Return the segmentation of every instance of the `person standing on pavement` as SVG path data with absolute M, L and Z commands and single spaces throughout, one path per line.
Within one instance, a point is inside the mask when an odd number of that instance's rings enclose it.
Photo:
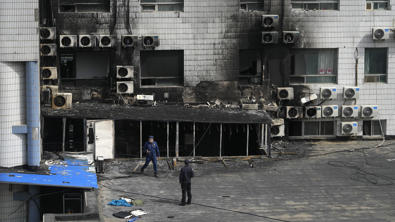
M 189 165 L 189 162 L 186 158 L 185 162 L 185 166 L 183 167 L 182 168 L 179 175 L 179 181 L 181 185 L 182 195 L 182 199 L 180 205 L 183 206 L 191 204 L 192 197 L 191 190 L 191 178 L 194 177 L 194 173 L 192 169 Z M 188 196 L 188 200 L 186 203 L 186 194 Z
M 141 169 L 141 173 L 143 173 L 145 169 L 149 164 L 152 160 L 154 172 L 155 177 L 157 177 L 157 158 L 159 158 L 160 154 L 158 145 L 156 141 L 154 141 L 154 136 L 149 136 L 148 140 L 144 145 L 143 151 L 146 155 L 146 161 L 144 165 Z

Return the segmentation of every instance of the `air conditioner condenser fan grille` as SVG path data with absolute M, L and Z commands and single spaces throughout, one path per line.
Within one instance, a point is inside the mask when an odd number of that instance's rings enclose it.
M 101 44 L 107 46 L 105 45 L 109 45 L 111 43 L 111 39 L 109 37 L 105 36 L 106 37 L 102 37 L 101 40 Z
M 382 29 L 378 29 L 374 31 L 374 37 L 378 39 L 382 39 L 384 36 L 384 31 Z
M 120 77 L 126 77 L 128 74 L 128 70 L 126 68 L 122 67 L 120 69 L 119 67 L 118 74 Z
M 280 98 L 287 98 L 289 96 L 289 92 L 288 91 L 283 89 L 284 90 L 280 90 L 279 93 L 278 92 Z
M 331 90 L 327 89 L 323 89 L 325 90 L 322 90 L 322 97 L 325 98 L 330 98 L 332 94 Z
M 345 96 L 348 98 L 353 98 L 355 95 L 355 91 L 352 89 L 347 89 L 345 92 Z
M 293 118 L 296 117 L 297 117 L 298 113 L 297 109 L 293 108 L 291 108 L 290 110 L 289 108 L 288 115 Z
M 61 41 L 62 45 L 66 46 L 70 46 L 71 44 L 71 39 L 68 37 L 63 37 Z
M 263 24 L 266 26 L 271 26 L 274 22 L 273 18 L 269 17 L 265 17 L 267 18 L 264 18 Z
M 271 134 L 274 135 L 279 135 L 280 131 L 280 127 L 278 126 L 272 126 L 271 129 Z
M 56 96 L 54 99 L 54 105 L 58 107 L 61 107 L 65 105 L 66 103 L 66 99 L 62 96 Z
M 316 116 L 317 112 L 318 111 L 314 108 L 309 108 L 309 110 L 308 108 L 306 112 L 309 117 L 313 117 Z
M 51 70 L 47 69 L 43 69 L 41 73 L 43 78 L 50 78 L 52 74 Z
M 118 91 L 124 93 L 125 91 L 126 93 L 128 89 L 128 85 L 124 83 L 120 83 L 118 86 Z
M 81 38 L 81 43 L 84 47 L 85 46 L 89 45 L 91 41 L 89 37 L 85 36 Z
M 45 39 L 49 38 L 51 34 L 49 30 L 47 29 L 41 29 L 40 32 L 40 36 Z
M 346 124 L 342 126 L 344 127 L 342 128 L 344 133 L 351 133 L 353 129 L 352 125 L 350 124 Z
M 264 42 L 272 42 L 273 40 L 273 36 L 270 34 L 264 34 L 263 38 Z
M 154 39 L 151 37 L 144 37 L 143 42 L 145 46 L 152 46 L 154 42 Z
M 373 109 L 370 107 L 366 107 L 363 109 L 363 113 L 365 117 L 366 115 L 368 117 L 372 115 L 373 113 Z
M 332 108 L 328 107 L 327 107 L 323 109 L 323 112 L 324 116 L 330 116 L 334 113 Z
M 128 36 L 126 37 L 124 37 L 123 41 L 124 45 L 132 45 L 133 43 L 134 42 L 132 37 Z
M 45 54 L 49 54 L 51 52 L 51 48 L 49 46 L 45 45 L 41 47 L 41 53 L 47 55 Z
M 347 117 L 348 117 L 352 116 L 353 112 L 353 109 L 350 107 L 346 107 L 345 109 L 344 107 L 343 114 Z
M 285 34 L 284 39 L 286 42 L 293 42 L 294 40 L 294 35 L 289 33 L 287 34 Z

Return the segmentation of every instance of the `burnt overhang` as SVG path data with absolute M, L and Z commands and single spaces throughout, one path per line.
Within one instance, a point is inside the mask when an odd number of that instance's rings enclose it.
M 222 109 L 218 108 L 200 107 L 199 108 L 187 107 L 180 105 L 163 105 L 142 107 L 138 106 L 117 105 L 98 103 L 78 103 L 73 105 L 72 109 L 55 110 L 48 107 L 43 107 L 41 111 L 43 116 L 50 117 L 86 118 L 87 119 L 102 119 L 125 120 L 148 121 L 164 121 L 191 122 L 214 123 L 254 124 L 258 123 L 267 124 L 271 124 L 271 118 L 265 111 L 261 110 Z

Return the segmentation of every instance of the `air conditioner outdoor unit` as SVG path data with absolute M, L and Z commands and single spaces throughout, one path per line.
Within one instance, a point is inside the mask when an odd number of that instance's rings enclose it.
M 57 94 L 53 94 L 52 101 L 52 108 L 55 109 L 71 109 L 72 107 L 72 93 L 55 93 Z
M 338 117 L 339 115 L 339 106 L 337 105 L 325 105 L 327 106 L 322 106 L 322 117 L 325 118 L 329 118 Z
M 66 48 L 77 47 L 77 39 L 78 41 L 77 35 L 60 35 L 59 38 L 59 46 L 62 48 Z
M 138 36 L 134 35 L 122 35 L 121 38 L 122 47 L 136 47 L 138 42 Z
M 277 90 L 277 98 L 280 100 L 293 100 L 294 98 L 294 88 L 290 87 L 278 87 Z
M 56 28 L 54 27 L 40 27 L 40 39 L 43 40 L 52 40 L 56 39 Z
M 283 43 L 288 44 L 293 44 L 297 42 L 299 38 L 300 33 L 298 32 L 300 31 L 283 31 Z
M 277 15 L 262 15 L 262 27 L 267 28 L 274 28 L 278 26 L 279 22 L 279 16 Z
M 53 95 L 58 93 L 58 86 L 56 85 L 44 85 L 42 86 L 41 87 L 41 94 L 40 98 L 42 103 L 43 104 L 47 106 L 52 106 L 52 101 Z
M 142 45 L 144 49 L 152 49 L 158 47 L 160 44 L 159 37 L 157 36 L 143 36 L 142 39 Z
M 79 35 L 79 47 L 84 48 L 88 48 L 97 46 L 96 45 L 96 37 L 92 35 Z
M 99 47 L 104 48 L 108 47 L 112 47 L 112 37 L 109 35 L 99 35 L 98 37 Z
M 134 76 L 134 66 L 116 66 L 117 73 L 116 75 L 117 79 L 122 79 L 133 78 Z
M 321 118 L 322 113 L 321 112 L 321 108 L 322 110 L 321 106 L 307 106 L 309 107 L 305 107 L 305 111 L 304 116 L 306 118 Z
M 359 97 L 360 88 L 358 87 L 344 87 L 343 91 L 343 95 L 344 99 L 358 99 Z
M 342 122 L 341 125 L 341 135 L 346 136 L 350 136 L 359 134 L 358 133 L 358 122 Z
M 278 32 L 276 31 L 272 31 L 266 32 L 268 31 L 263 31 L 262 34 L 262 44 L 274 44 L 278 43 Z
M 56 56 L 56 44 L 40 44 L 40 55 L 43 56 Z
M 272 120 L 271 129 L 271 137 L 281 137 L 285 136 L 285 130 L 284 119 L 274 119 Z
M 303 116 L 303 109 L 302 107 L 288 106 L 286 108 L 286 115 L 287 119 L 293 119 L 302 118 Z
M 120 94 L 133 94 L 134 92 L 134 82 L 132 81 L 118 81 L 117 84 L 117 93 Z
M 372 28 L 372 36 L 373 40 L 384 40 L 389 39 L 389 35 L 391 31 L 391 29 L 390 28 L 376 27 L 374 28 Z
M 361 116 L 365 118 L 369 118 L 376 117 L 378 114 L 378 106 L 376 105 L 363 105 L 361 108 Z
M 337 97 L 337 88 L 335 87 L 322 87 L 320 90 L 320 98 L 323 100 L 329 100 L 336 99 Z
M 137 95 L 136 98 L 137 100 L 148 101 L 153 101 L 154 99 L 154 95 L 147 95 L 139 94 L 141 95 Z
M 44 80 L 57 79 L 57 67 L 42 67 L 40 68 L 41 78 Z
M 342 117 L 345 118 L 354 118 L 359 117 L 359 113 L 360 107 L 359 105 L 343 105 L 342 108 Z

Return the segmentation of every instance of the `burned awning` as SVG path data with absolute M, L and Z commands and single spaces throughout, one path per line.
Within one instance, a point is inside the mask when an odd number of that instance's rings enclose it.
M 200 107 L 199 108 L 187 107 L 180 105 L 164 105 L 141 107 L 143 106 L 112 105 L 110 104 L 88 103 L 80 103 L 74 104 L 72 109 L 54 110 L 49 107 L 42 108 L 42 115 L 49 117 L 61 117 L 76 118 L 99 119 L 112 119 L 116 120 L 125 119 L 141 121 L 167 121 L 190 122 L 224 123 L 235 123 L 246 124 L 261 123 L 270 124 L 271 120 L 270 116 L 265 111 L 261 110 L 222 109 L 218 108 Z

